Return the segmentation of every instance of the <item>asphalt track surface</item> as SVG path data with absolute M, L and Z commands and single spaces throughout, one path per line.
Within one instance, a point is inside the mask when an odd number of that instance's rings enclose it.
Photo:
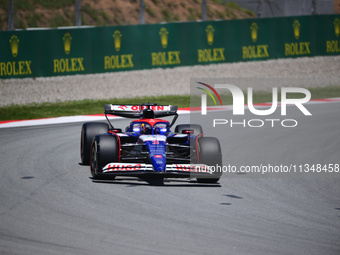
M 308 173 L 270 176 L 247 173 L 225 173 L 218 184 L 200 184 L 188 179 L 167 179 L 163 186 L 132 178 L 121 178 L 115 181 L 95 182 L 90 177 L 89 167 L 80 165 L 79 146 L 81 122 L 71 124 L 0 129 L 0 146 L 1 169 L 0 188 L 0 254 L 7 254 L 262 254 L 340 254 L 340 174 L 318 173 Z M 340 102 L 307 106 L 314 116 L 305 116 L 295 111 L 289 116 L 299 121 L 298 127 L 292 128 L 235 128 L 219 127 L 215 133 L 221 140 L 224 164 L 247 165 L 266 163 L 278 164 L 301 163 L 340 163 Z M 126 120 L 116 120 L 117 126 L 126 127 Z M 187 115 L 183 115 L 178 121 L 186 123 Z M 231 113 L 225 112 L 226 118 L 231 118 Z

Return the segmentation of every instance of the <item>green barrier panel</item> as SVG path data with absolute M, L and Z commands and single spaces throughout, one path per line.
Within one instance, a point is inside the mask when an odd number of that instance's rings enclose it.
M 48 76 L 58 75 L 94 73 L 92 47 L 93 49 L 93 39 L 92 41 L 93 33 L 91 29 L 74 29 L 69 31 L 61 30 L 54 30 L 46 31 L 47 33 L 49 45 L 43 49 L 45 57 L 41 61 L 42 66 L 46 67 L 46 72 Z
M 311 56 L 340 55 L 340 15 L 322 15 L 318 16 L 308 16 L 220 21 L 192 22 L 143 25 L 102 27 L 11 31 L 0 31 L 0 78 L 16 78 L 84 74 L 172 67 L 231 62 L 248 61 Z

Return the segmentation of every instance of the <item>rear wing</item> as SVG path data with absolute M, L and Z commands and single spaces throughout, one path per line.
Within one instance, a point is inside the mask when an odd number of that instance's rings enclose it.
M 120 105 L 108 104 L 104 105 L 105 114 L 107 114 L 119 116 L 129 118 L 143 118 L 143 110 L 147 109 L 151 109 L 154 112 L 155 118 L 162 117 L 178 115 L 177 114 L 178 107 L 174 105 L 161 105 L 146 103 L 148 104 L 134 105 Z
M 120 105 L 108 104 L 104 105 L 105 115 L 111 126 L 112 126 L 110 122 L 107 117 L 108 114 L 127 118 L 133 118 L 137 119 L 144 118 L 158 118 L 171 116 L 175 116 L 170 125 L 171 126 L 174 124 L 178 117 L 177 111 L 179 106 L 173 105 L 160 105 L 149 103 L 144 103 L 140 105 Z M 150 114 L 151 111 L 151 116 Z

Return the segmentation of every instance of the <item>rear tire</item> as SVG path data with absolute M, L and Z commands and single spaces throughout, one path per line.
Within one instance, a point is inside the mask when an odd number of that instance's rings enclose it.
M 111 135 L 98 135 L 94 137 L 91 147 L 91 159 L 90 164 L 92 177 L 95 179 L 99 179 L 103 178 L 103 169 L 108 163 L 117 162 L 119 161 L 119 145 L 116 137 Z M 116 177 L 112 175 L 106 175 L 113 179 Z
M 183 130 L 192 130 L 194 131 L 194 135 L 196 135 L 196 136 L 203 133 L 203 129 L 201 125 L 195 124 L 179 124 L 181 125 L 177 125 L 175 129 L 175 133 L 179 133 L 181 134 Z
M 222 156 L 220 144 L 218 139 L 214 137 L 200 137 L 198 141 L 198 146 L 197 150 L 199 151 L 199 161 L 198 163 L 216 167 L 216 166 L 220 166 L 222 169 Z M 205 178 L 197 178 L 197 181 L 201 183 L 214 183 L 218 182 L 223 172 L 219 171 L 214 171 L 213 175 L 211 177 Z
M 108 125 L 107 123 L 91 122 L 87 122 L 82 125 L 81 134 L 80 152 L 81 156 L 81 163 L 84 165 L 89 165 L 90 163 L 91 144 L 94 137 L 99 134 L 103 134 L 108 133 L 109 129 Z

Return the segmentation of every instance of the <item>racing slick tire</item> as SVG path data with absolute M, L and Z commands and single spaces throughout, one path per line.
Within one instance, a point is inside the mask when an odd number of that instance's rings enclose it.
M 104 135 L 96 135 L 93 140 L 91 147 L 91 157 L 90 164 L 91 172 L 93 179 L 103 179 L 103 169 L 108 163 L 117 162 L 119 161 L 119 144 L 116 137 L 111 135 L 107 135 L 103 134 Z M 116 177 L 113 175 L 108 175 L 109 179 L 113 179 Z
M 218 182 L 222 174 L 222 173 L 221 169 L 217 169 L 217 166 L 220 166 L 222 169 L 222 158 L 221 147 L 218 139 L 214 137 L 200 137 L 198 140 L 198 144 L 197 149 L 199 152 L 199 156 L 198 163 L 202 164 L 206 164 L 206 165 L 215 167 L 213 174 L 211 177 L 203 178 L 197 178 L 197 182 L 204 183 L 214 183 Z
M 107 123 L 93 122 L 87 122 L 82 125 L 81 134 L 80 152 L 81 156 L 81 163 L 84 165 L 89 165 L 90 163 L 91 144 L 94 137 L 99 134 L 103 134 L 108 133 L 109 128 Z
M 183 130 L 193 130 L 195 135 L 197 136 L 198 135 L 203 133 L 203 129 L 201 125 L 195 124 L 180 124 L 175 127 L 175 133 L 182 133 Z

